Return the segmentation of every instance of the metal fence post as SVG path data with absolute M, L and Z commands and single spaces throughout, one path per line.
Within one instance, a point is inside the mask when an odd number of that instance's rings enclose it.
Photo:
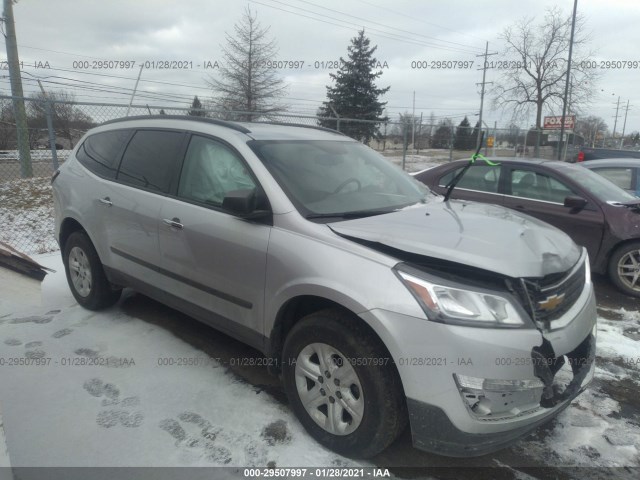
M 405 166 L 407 147 L 407 127 L 405 123 L 403 122 L 403 146 L 402 165 L 402 169 L 404 172 L 405 168 Z
M 454 128 L 453 123 L 450 127 L 450 132 L 449 151 L 449 162 L 452 162 L 453 158 L 454 137 Z
M 45 112 L 46 116 L 50 147 L 52 155 L 52 165 L 53 171 L 56 171 L 59 167 L 57 155 L 56 142 L 55 132 L 53 127 L 52 108 L 51 102 L 47 100 L 43 103 L 45 103 Z

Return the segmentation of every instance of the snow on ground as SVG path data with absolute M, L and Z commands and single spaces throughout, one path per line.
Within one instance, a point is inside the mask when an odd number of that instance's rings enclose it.
M 0 304 L 0 374 L 0 401 L 12 467 L 59 466 L 266 466 L 271 462 L 279 466 L 332 466 L 365 465 L 339 456 L 321 447 L 308 436 L 287 407 L 241 381 L 214 360 L 160 328 L 125 314 L 116 307 L 102 312 L 90 312 L 78 306 L 69 292 L 58 254 L 37 258 L 41 263 L 58 271 L 43 281 L 41 299 L 37 302 L 22 302 L 16 291 L 11 297 L 3 295 Z M 192 359 L 203 363 L 199 366 L 159 366 L 161 358 Z M 0 277 L 8 274 L 0 270 Z
M 0 232 L 0 240 L 25 253 L 30 254 L 44 253 L 56 250 L 58 247 L 53 236 L 54 227 L 53 216 L 53 202 L 49 177 L 35 177 L 28 179 L 21 179 L 0 183 L 0 221 L 2 225 Z

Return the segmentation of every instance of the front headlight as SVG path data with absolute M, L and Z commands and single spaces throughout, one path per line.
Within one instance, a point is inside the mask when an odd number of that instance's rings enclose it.
M 420 304 L 430 320 L 446 323 L 454 323 L 475 326 L 500 327 L 521 327 L 525 325 L 523 318 L 508 298 L 478 290 L 473 290 L 436 283 L 399 269 L 395 269 L 398 276 Z

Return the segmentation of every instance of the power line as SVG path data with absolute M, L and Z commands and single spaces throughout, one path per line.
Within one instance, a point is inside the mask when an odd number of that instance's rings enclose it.
M 421 37 L 443 43 L 447 43 L 461 47 L 475 49 L 475 47 L 471 45 L 461 44 L 460 43 L 443 40 L 437 38 L 413 32 L 384 24 L 346 13 L 327 7 L 310 2 L 306 0 L 296 0 L 299 2 L 314 6 L 316 7 L 346 16 L 378 25 L 387 28 L 395 30 L 412 35 Z
M 311 13 L 317 16 L 327 18 L 350 25 L 352 26 L 350 27 L 338 24 L 325 20 L 289 10 L 260 2 L 256 0 L 248 0 L 254 3 L 270 8 L 313 20 L 347 29 L 352 30 L 354 26 L 358 28 L 362 28 L 362 25 L 310 11 L 297 7 L 287 4 L 283 4 L 289 7 Z M 469 54 L 473 54 L 477 53 L 449 47 L 441 46 L 431 44 L 395 34 L 370 27 L 368 27 L 367 31 L 380 32 L 376 35 L 378 36 L 389 39 L 422 46 L 438 48 L 440 49 L 459 52 Z M 276 0 L 271 0 L 281 4 L 283 3 Z

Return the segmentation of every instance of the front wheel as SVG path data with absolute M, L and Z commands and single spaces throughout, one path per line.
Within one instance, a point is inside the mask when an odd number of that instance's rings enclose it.
M 91 310 L 98 310 L 109 307 L 117 302 L 121 294 L 121 289 L 113 289 L 106 276 L 101 262 L 95 249 L 89 237 L 83 231 L 76 231 L 70 235 L 64 246 L 63 258 L 67 280 L 72 293 L 75 298 L 80 305 Z
M 392 362 L 381 343 L 351 316 L 337 310 L 325 310 L 308 315 L 296 324 L 286 339 L 283 352 L 283 377 L 285 389 L 295 413 L 308 432 L 320 443 L 330 449 L 345 455 L 364 458 L 374 456 L 393 442 L 406 426 L 407 420 L 405 402 L 400 380 Z
M 608 270 L 609 276 L 612 281 L 620 290 L 629 295 L 640 297 L 640 242 L 632 242 L 624 245 L 615 250 L 610 259 Z

